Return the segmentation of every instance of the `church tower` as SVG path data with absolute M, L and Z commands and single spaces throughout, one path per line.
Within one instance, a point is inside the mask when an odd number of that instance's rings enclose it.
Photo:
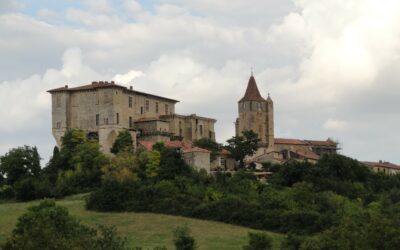
M 270 96 L 266 99 L 262 97 L 257 86 L 253 73 L 249 80 L 247 88 L 244 96 L 238 103 L 239 117 L 236 121 L 235 125 L 236 129 L 236 136 L 241 135 L 243 131 L 248 130 L 252 130 L 259 135 L 260 141 L 261 139 L 262 147 L 273 148 L 274 146 L 274 125 L 273 106 L 273 102 Z

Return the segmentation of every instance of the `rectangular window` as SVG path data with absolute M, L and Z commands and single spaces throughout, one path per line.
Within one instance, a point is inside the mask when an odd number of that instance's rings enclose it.
M 116 113 L 116 124 L 119 124 L 119 113 Z
M 129 96 L 129 108 L 132 108 L 132 98 L 133 97 Z
M 159 104 L 160 103 L 156 102 L 156 113 L 160 112 L 159 111 Z
M 105 118 L 104 120 L 104 124 L 107 125 L 108 125 L 108 118 Z
M 202 137 L 203 133 L 203 125 L 198 126 L 200 127 L 200 134 Z
M 168 115 L 169 113 L 169 108 L 168 104 L 165 104 L 165 114 Z
M 133 124 L 132 117 L 129 117 L 129 128 L 132 128 L 133 126 Z
M 145 108 L 146 112 L 149 112 L 150 107 L 149 100 L 146 100 L 145 103 Z
M 98 114 L 96 114 L 96 126 L 99 126 L 100 115 Z
M 140 109 L 140 114 L 143 114 L 144 112 L 144 110 L 142 106 Z

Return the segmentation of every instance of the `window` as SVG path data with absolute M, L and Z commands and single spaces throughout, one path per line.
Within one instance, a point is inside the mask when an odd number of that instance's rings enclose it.
M 132 128 L 133 126 L 133 124 L 132 117 L 129 117 L 129 128 Z
M 200 134 L 202 137 L 203 133 L 203 125 L 201 125 L 199 126 L 200 130 Z
M 61 107 L 61 96 L 57 94 L 56 97 L 56 107 L 59 108 Z
M 165 104 L 165 114 L 168 115 L 169 113 L 169 108 L 168 104 Z
M 182 127 L 182 123 L 183 122 L 179 121 L 179 136 L 183 137 L 182 136 L 183 132 Z
M 99 122 L 100 118 L 99 114 L 96 114 L 96 126 L 99 126 Z
M 150 107 L 148 106 L 150 106 L 149 101 L 150 100 L 146 100 L 145 103 L 145 108 L 146 112 L 149 112 Z
M 132 108 L 132 98 L 133 97 L 129 96 L 129 108 Z
M 119 113 L 116 113 L 116 124 L 119 124 Z
M 108 118 L 105 118 L 104 120 L 104 124 L 107 125 L 108 125 Z
M 140 110 L 140 114 L 143 114 L 144 112 L 143 107 L 141 107 Z
M 159 104 L 160 103 L 156 102 L 156 113 L 160 112 L 159 111 Z

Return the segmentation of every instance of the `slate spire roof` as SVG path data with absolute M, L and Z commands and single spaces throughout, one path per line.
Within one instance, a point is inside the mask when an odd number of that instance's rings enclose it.
M 247 101 L 265 101 L 265 100 L 261 95 L 257 86 L 257 84 L 253 75 L 252 74 L 249 80 L 247 88 L 244 97 L 238 102 Z

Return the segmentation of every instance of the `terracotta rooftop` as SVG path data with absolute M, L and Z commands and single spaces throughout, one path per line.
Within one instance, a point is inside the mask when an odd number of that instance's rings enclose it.
M 67 84 L 63 87 L 58 88 L 49 90 L 47 92 L 51 93 L 58 92 L 62 92 L 64 91 L 69 92 L 80 91 L 91 90 L 95 90 L 101 88 L 110 88 L 108 87 L 120 88 L 124 90 L 125 91 L 130 92 L 136 94 L 148 96 L 166 100 L 173 102 L 179 102 L 179 101 L 172 99 L 147 93 L 142 92 L 131 89 L 121 85 L 115 84 L 114 80 L 110 82 L 104 81 L 106 82 L 99 81 L 101 82 L 93 82 L 90 84 L 80 86 L 71 88 L 69 88 Z
M 295 153 L 302 157 L 307 159 L 318 160 L 320 159 L 320 156 L 311 151 L 306 151 L 299 150 L 295 151 Z
M 361 162 L 364 164 L 370 167 L 378 167 L 385 168 L 396 169 L 400 169 L 400 166 L 389 162 L 382 162 L 384 161 L 376 162 L 370 162 L 364 161 L 366 162 Z
M 305 141 L 296 139 L 277 138 L 275 138 L 274 141 L 275 144 L 280 144 L 297 145 L 307 145 L 307 143 Z
M 265 100 L 261 95 L 258 89 L 257 84 L 253 75 L 252 75 L 249 80 L 247 88 L 244 97 L 238 102 L 247 101 L 265 101 Z
M 208 150 L 197 147 L 192 147 L 194 148 L 184 149 L 183 152 L 186 153 L 195 152 L 208 153 L 212 153 Z
M 165 142 L 165 146 L 169 148 L 181 148 L 184 150 L 188 150 L 192 148 L 193 148 L 193 146 L 191 142 L 187 141 L 167 141 L 169 142 Z M 142 140 L 138 142 L 148 151 L 151 151 L 153 146 L 155 143 L 156 142 Z
M 329 139 L 325 141 L 311 140 L 305 140 L 305 142 L 312 146 L 323 146 L 336 147 L 338 143 L 337 143 L 330 139 Z

